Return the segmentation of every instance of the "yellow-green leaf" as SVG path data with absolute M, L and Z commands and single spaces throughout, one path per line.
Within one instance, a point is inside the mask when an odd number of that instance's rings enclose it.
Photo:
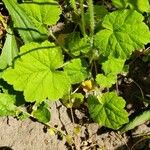
M 60 48 L 56 47 L 54 44 L 47 41 L 46 41 L 41 44 L 35 43 L 33 43 L 27 44 L 22 47 L 21 48 L 20 58 L 17 59 L 14 63 L 14 68 L 10 68 L 5 71 L 3 75 L 3 79 L 13 86 L 15 90 L 22 91 L 24 92 L 25 100 L 31 102 L 35 101 L 40 102 L 46 99 L 47 98 L 51 100 L 56 100 L 60 98 L 69 91 L 70 87 L 70 81 L 67 75 L 64 71 L 62 71 L 56 70 L 63 65 L 63 56 Z

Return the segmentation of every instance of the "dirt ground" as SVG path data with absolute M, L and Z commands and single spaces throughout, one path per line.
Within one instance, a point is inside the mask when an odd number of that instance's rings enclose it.
M 43 129 L 45 125 L 33 121 L 29 119 L 25 121 L 19 121 L 12 117 L 6 118 L 0 118 L 0 150 L 67 150 L 71 149 L 84 150 L 129 150 L 150 150 L 150 140 L 146 139 L 138 138 L 134 138 L 134 136 L 150 132 L 148 125 L 144 124 L 133 130 L 132 133 L 121 135 L 116 132 L 103 128 L 99 128 L 97 124 L 93 123 L 88 123 L 82 124 L 80 134 L 74 136 L 73 130 L 76 124 L 71 122 L 71 120 L 65 107 L 60 104 L 62 103 L 58 102 L 52 106 L 52 112 L 51 125 L 57 127 L 70 135 L 75 137 L 75 142 L 70 146 L 67 144 L 65 139 L 60 139 L 58 135 L 51 135 L 47 132 L 46 134 Z M 84 116 L 79 110 L 75 110 L 75 115 L 76 113 L 78 117 L 82 122 Z

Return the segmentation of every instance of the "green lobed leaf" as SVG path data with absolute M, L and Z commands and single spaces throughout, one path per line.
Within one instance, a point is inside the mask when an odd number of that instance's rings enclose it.
M 38 105 L 38 108 L 32 112 L 32 115 L 39 121 L 43 123 L 46 123 L 50 121 L 50 116 L 51 118 L 50 112 L 47 105 L 44 103 L 42 103 L 42 105 L 41 103 L 39 107 Z
M 113 5 L 117 7 L 118 8 L 124 8 L 131 7 L 129 8 L 133 9 L 143 12 L 150 12 L 150 7 L 149 0 L 112 0 Z
M 31 102 L 41 102 L 45 100 L 47 98 L 51 100 L 56 100 L 60 98 L 69 91 L 70 87 L 70 82 L 69 78 L 65 72 L 63 71 L 58 71 L 57 69 L 61 67 L 63 64 L 63 56 L 60 48 L 56 47 L 54 44 L 47 41 L 44 42 L 40 44 L 36 43 L 30 43 L 25 45 L 21 47 L 20 52 L 21 50 L 20 57 L 14 63 L 14 68 L 10 68 L 5 71 L 3 75 L 3 79 L 13 86 L 15 90 L 22 91 L 24 92 L 25 100 Z
M 15 105 L 15 97 L 11 95 L 3 93 L 0 93 L 0 116 L 15 116 L 17 109 L 17 107 Z
M 72 84 L 80 83 L 81 82 L 86 79 L 88 75 L 86 69 L 82 64 L 81 60 L 79 59 L 72 59 L 64 68 L 64 70 L 68 75 L 70 78 Z
M 105 87 L 109 88 L 114 84 L 117 82 L 117 75 L 111 74 L 105 75 L 101 74 L 97 74 L 96 78 L 96 82 L 101 86 L 99 87 L 107 88 Z
M 127 1 L 130 8 L 133 9 L 134 9 L 141 12 L 150 12 L 150 7 L 149 0 L 133 0 L 135 1 L 131 0 L 129 0 Z
M 76 93 L 69 95 L 65 95 L 62 99 L 63 104 L 68 108 L 70 108 L 75 107 L 75 108 L 80 106 L 83 102 L 84 100 L 84 96 L 80 93 Z
M 150 42 L 150 34 L 148 26 L 144 23 L 143 22 L 144 17 L 139 13 L 135 11 L 131 10 L 117 10 L 105 16 L 102 24 L 105 29 L 104 29 L 100 31 L 96 34 L 94 43 L 97 48 L 99 49 L 99 53 L 107 57 L 110 55 L 114 57 L 126 59 L 129 57 L 134 50 L 138 50 L 144 47 L 144 44 L 146 44 Z
M 109 57 L 108 60 L 102 63 L 102 68 L 104 72 L 104 74 L 98 74 L 96 77 L 96 81 L 101 87 L 105 88 L 105 87 L 109 88 L 114 84 L 117 82 L 117 74 L 121 73 L 123 70 L 125 60 L 117 58 L 118 59 L 111 57 Z
M 15 37 L 13 32 L 9 27 L 8 32 L 6 35 L 6 38 L 2 51 L 0 58 L 0 69 L 5 69 L 6 67 L 11 65 L 14 58 L 15 57 L 18 55 L 18 49 Z
M 110 93 L 105 93 L 99 97 L 97 98 L 94 96 L 90 96 L 88 99 L 88 107 L 91 118 L 101 126 L 103 126 L 114 129 L 118 129 L 119 128 L 124 124 L 128 122 L 128 114 L 124 108 L 125 106 L 125 102 L 123 98 L 118 96 L 115 92 L 108 92 Z
M 112 4 L 118 8 L 126 8 L 128 3 L 127 4 L 128 0 L 112 0 Z
M 17 29 L 21 37 L 24 41 L 26 43 L 32 42 L 34 41 L 39 42 L 44 40 L 47 39 L 48 35 L 47 37 L 47 31 L 46 33 L 40 32 L 38 28 L 35 26 L 30 18 L 26 13 L 20 6 L 21 5 L 17 3 L 17 0 L 3 0 L 4 3 L 9 12 L 10 16 L 11 15 L 14 25 L 15 29 Z
M 26 12 L 35 24 L 39 25 L 39 27 L 43 25 L 44 24 L 48 25 L 52 25 L 56 24 L 60 17 L 59 17 L 61 13 L 61 11 L 60 6 L 59 6 L 57 1 L 55 0 L 33 0 L 30 2 L 24 2 L 19 5 L 26 11 Z
M 71 95 L 72 103 L 73 103 L 73 107 L 81 107 L 79 106 L 83 103 L 84 99 L 84 96 L 80 93 L 75 93 Z
M 137 9 L 141 11 L 142 12 L 150 12 L 150 4 L 149 0 L 137 0 Z M 130 0 L 130 1 L 131 1 L 132 0 Z
M 71 53 L 72 54 L 75 56 L 79 56 L 81 52 L 83 53 L 87 53 L 90 49 L 90 40 L 88 36 L 84 37 L 85 38 L 80 38 L 80 33 L 78 32 L 73 32 L 73 34 L 72 32 L 66 40 L 66 46 L 67 48 Z
M 145 111 L 141 114 L 135 117 L 133 120 L 129 121 L 128 125 L 127 123 L 122 129 L 121 127 L 121 132 L 123 133 L 136 127 L 137 126 L 138 126 L 146 122 L 146 121 L 150 121 L 150 110 L 147 110 Z
M 116 75 L 120 73 L 121 72 L 122 72 L 124 66 L 125 60 L 123 59 L 116 58 L 118 59 L 111 57 L 109 57 L 108 60 L 103 63 L 102 64 L 102 68 L 105 74 L 105 75 L 110 74 L 116 74 Z

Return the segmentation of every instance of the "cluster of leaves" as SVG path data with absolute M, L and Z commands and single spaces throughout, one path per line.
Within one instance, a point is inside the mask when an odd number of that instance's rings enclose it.
M 114 129 L 118 129 L 129 121 L 127 112 L 125 109 L 126 101 L 120 96 L 119 96 L 113 87 L 117 82 L 117 76 L 125 71 L 125 61 L 129 59 L 132 53 L 136 50 L 144 49 L 144 46 L 150 42 L 150 32 L 148 27 L 144 22 L 144 13 L 148 14 L 150 10 L 149 0 L 120 0 L 112 0 L 114 11 L 110 12 L 104 5 L 93 5 L 93 0 L 88 0 L 83 6 L 83 1 L 80 1 L 79 5 L 73 0 L 66 4 L 71 17 L 66 19 L 70 19 L 78 28 L 67 34 L 63 37 L 65 42 L 60 42 L 50 28 L 57 24 L 62 14 L 67 10 L 54 0 L 31 0 L 18 2 L 15 0 L 2 0 L 8 11 L 11 17 L 10 24 L 7 25 L 7 32 L 5 41 L 0 58 L 1 82 L 6 84 L 1 84 L 0 103 L 0 116 L 16 116 L 19 118 L 34 117 L 39 121 L 45 123 L 50 121 L 50 106 L 52 102 L 59 100 L 68 107 L 79 107 L 81 103 L 87 103 L 87 105 L 91 118 L 101 126 L 103 126 Z M 33 104 L 32 109 L 30 113 L 23 109 L 25 101 Z M 24 98 L 24 103 L 18 104 L 17 96 L 23 93 L 23 97 L 19 98 L 20 102 Z M 49 36 L 53 38 L 55 42 L 49 41 Z M 14 88 L 10 91 L 10 85 Z M 150 119 L 148 116 L 146 120 Z

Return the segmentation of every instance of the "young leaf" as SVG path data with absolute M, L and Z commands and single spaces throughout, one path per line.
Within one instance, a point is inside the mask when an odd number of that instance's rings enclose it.
M 82 104 L 84 100 L 84 96 L 80 93 L 74 93 L 76 94 L 72 94 L 71 96 L 73 104 L 73 107 L 78 107 Z
M 75 56 L 79 56 L 81 52 L 83 53 L 87 53 L 90 49 L 90 42 L 89 37 L 80 38 L 80 33 L 78 32 L 73 32 L 73 34 L 72 32 L 66 40 L 66 44 L 67 50 L 68 48 L 72 55 L 73 54 Z
M 106 75 L 100 74 L 99 73 L 96 77 L 96 81 L 100 86 L 101 87 L 105 88 L 105 87 L 109 88 L 114 84 L 117 82 L 117 75 L 111 74 Z
M 130 7 L 132 9 L 139 10 L 137 11 L 144 12 L 150 12 L 150 7 L 149 0 L 112 0 L 113 5 L 117 7 L 118 8 L 125 8 Z
M 41 103 L 43 104 L 40 104 L 40 107 L 39 105 L 36 111 L 35 109 L 32 113 L 33 116 L 39 121 L 43 123 L 46 123 L 50 121 L 50 112 L 47 105 L 45 103 Z
M 98 32 L 95 37 L 95 45 L 99 50 L 100 53 L 105 56 L 109 56 L 110 55 L 114 57 L 119 57 L 125 59 L 129 57 L 134 50 L 136 50 L 140 49 L 144 47 L 144 44 L 146 44 L 150 42 L 150 33 L 148 27 L 145 23 L 142 22 L 144 18 L 141 14 L 135 11 L 131 10 L 119 10 L 111 13 L 105 16 L 102 24 L 105 29 Z
M 86 68 L 82 66 L 82 63 L 80 59 L 72 59 L 69 64 L 67 64 L 64 68 L 65 72 L 67 72 L 67 73 L 70 78 L 72 84 L 80 83 L 81 82 L 86 79 L 88 75 L 87 74 Z
M 128 6 L 132 9 L 134 9 L 141 12 L 150 12 L 150 7 L 149 0 L 133 0 L 135 1 L 131 0 L 128 0 Z
M 83 103 L 84 97 L 81 93 L 76 93 L 69 95 L 65 95 L 62 99 L 63 104 L 68 108 L 69 108 L 76 107 L 74 108 L 78 107 Z
M 9 27 L 8 32 L 6 35 L 6 40 L 4 44 L 0 58 L 0 69 L 3 69 L 7 67 L 7 64 L 9 67 L 12 63 L 12 61 L 14 58 L 15 57 L 18 55 L 18 49 L 15 37 L 13 32 Z
M 146 110 L 148 111 L 145 111 L 141 114 L 133 119 L 134 120 L 129 121 L 129 123 L 124 126 L 121 130 L 122 134 L 123 133 L 136 127 L 136 126 L 140 126 L 139 125 L 144 123 L 145 122 L 150 120 L 150 110 Z
M 116 83 L 117 79 L 117 74 L 121 73 L 122 72 L 125 60 L 121 59 L 117 59 L 112 57 L 109 57 L 108 60 L 103 63 L 102 64 L 102 68 L 104 72 L 104 76 L 103 74 L 98 74 L 96 77 L 96 81 L 101 87 L 105 88 L 105 87 L 109 88 L 114 84 Z
M 16 114 L 17 119 L 21 120 L 22 121 L 27 119 L 30 118 L 30 114 L 26 112 L 20 112 L 20 110 L 18 110 L 18 114 Z
M 149 0 L 137 0 L 137 9 L 142 12 L 150 12 L 150 4 Z M 132 0 L 130 0 L 130 1 L 131 1 Z
M 65 72 L 56 70 L 59 68 L 63 65 L 63 56 L 61 50 L 52 43 L 46 41 L 40 44 L 36 43 L 30 43 L 23 46 L 20 51 L 21 51 L 20 58 L 17 59 L 14 63 L 14 68 L 10 68 L 5 71 L 3 75 L 3 79 L 13 86 L 15 90 L 22 91 L 24 92 L 25 100 L 30 102 L 34 102 L 35 101 L 40 102 L 46 99 L 47 98 L 51 100 L 56 100 L 60 98 L 69 91 L 70 85 L 69 79 Z
M 15 116 L 17 109 L 18 108 L 14 105 L 15 101 L 15 97 L 11 95 L 3 93 L 0 93 L 0 116 Z
M 11 15 L 14 25 L 15 29 L 17 29 L 22 39 L 23 39 L 25 43 L 30 43 L 28 42 L 36 41 L 38 42 L 46 39 L 47 37 L 46 33 L 41 33 L 38 29 L 33 23 L 32 21 L 26 13 L 20 6 L 17 2 L 17 0 L 3 0 L 4 3 L 9 12 L 10 16 Z
M 44 25 L 42 24 L 51 25 L 57 24 L 56 23 L 59 19 L 60 13 L 61 15 L 61 10 L 59 4 L 58 6 L 58 2 L 55 0 L 33 0 L 30 2 L 24 2 L 19 5 L 25 10 L 25 11 L 29 16 L 35 24 Z
M 79 135 L 81 132 L 81 126 L 79 125 L 75 127 L 74 128 L 73 132 L 75 135 Z
M 118 8 L 126 8 L 128 3 L 127 4 L 128 0 L 112 0 L 112 4 Z
M 108 60 L 103 63 L 102 64 L 102 68 L 105 74 L 106 75 L 111 74 L 115 74 L 116 75 L 120 73 L 121 72 L 122 72 L 125 60 L 121 59 L 117 59 L 112 57 L 109 57 Z
M 73 137 L 71 135 L 67 134 L 65 137 L 66 141 L 69 145 L 72 145 L 73 143 Z
M 101 126 L 103 126 L 114 129 L 118 129 L 119 128 L 124 124 L 128 122 L 128 113 L 124 110 L 125 104 L 125 102 L 123 98 L 118 96 L 115 92 L 111 92 L 109 93 L 105 93 L 100 97 L 96 98 L 95 96 L 90 96 L 88 100 L 88 107 L 91 118 Z

